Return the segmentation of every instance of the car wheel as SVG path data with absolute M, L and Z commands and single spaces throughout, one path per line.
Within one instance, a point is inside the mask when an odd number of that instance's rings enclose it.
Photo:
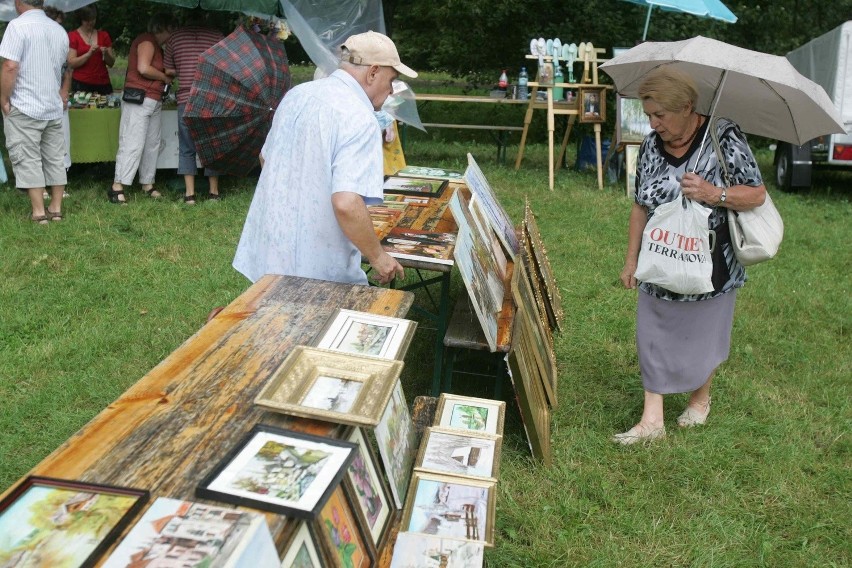
M 792 147 L 790 144 L 779 142 L 776 152 L 775 163 L 776 183 L 779 189 L 783 191 L 792 191 L 792 176 L 793 156 Z

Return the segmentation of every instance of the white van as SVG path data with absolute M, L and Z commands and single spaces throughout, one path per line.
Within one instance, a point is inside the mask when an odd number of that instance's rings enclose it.
M 788 53 L 786 57 L 801 74 L 822 86 L 837 108 L 847 133 L 822 136 L 800 146 L 779 142 L 775 154 L 776 182 L 781 189 L 808 188 L 811 184 L 811 174 L 814 167 L 852 168 L 852 19 L 840 26 Z

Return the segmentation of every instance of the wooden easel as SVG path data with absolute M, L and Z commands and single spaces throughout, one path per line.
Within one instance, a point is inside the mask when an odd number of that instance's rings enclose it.
M 557 103 L 553 99 L 553 87 L 560 87 L 577 90 L 582 87 L 611 88 L 611 86 L 598 84 L 598 55 L 605 53 L 605 48 L 594 48 L 590 54 L 584 54 L 573 63 L 583 62 L 583 71 L 580 83 L 555 83 L 544 85 L 537 81 L 528 83 L 530 89 L 530 101 L 526 112 L 520 145 L 515 164 L 515 170 L 519 170 L 523 157 L 526 140 L 534 109 L 547 109 L 548 142 L 549 146 L 549 190 L 554 190 L 555 164 L 563 161 L 569 136 L 580 110 L 579 98 L 571 103 L 561 102 Z M 557 115 L 568 115 L 568 123 L 563 137 L 558 159 L 554 161 L 554 145 L 555 119 Z M 594 123 L 596 146 L 596 160 L 598 187 L 603 190 L 603 176 L 601 142 L 601 123 Z M 546 102 L 538 102 L 537 95 L 539 88 L 546 89 Z M 543 56 L 544 61 L 548 63 L 552 61 L 552 56 Z M 527 55 L 527 59 L 537 60 L 539 56 Z

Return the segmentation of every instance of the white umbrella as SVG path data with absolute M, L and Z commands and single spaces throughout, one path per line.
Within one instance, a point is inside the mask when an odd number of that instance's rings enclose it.
M 48 7 L 53 7 L 63 12 L 71 12 L 89 4 L 93 3 L 97 0 L 46 0 L 44 5 Z M 0 21 L 10 21 L 18 16 L 15 9 L 14 0 L 0 0 Z
M 846 132 L 836 108 L 822 87 L 799 74 L 786 58 L 745 49 L 708 38 L 698 36 L 691 39 L 674 42 L 646 42 L 615 57 L 599 67 L 614 80 L 618 92 L 624 96 L 637 98 L 639 86 L 650 71 L 662 66 L 670 65 L 691 76 L 696 83 L 699 94 L 697 111 L 703 114 L 725 117 L 737 123 L 743 131 L 800 145 L 823 134 Z

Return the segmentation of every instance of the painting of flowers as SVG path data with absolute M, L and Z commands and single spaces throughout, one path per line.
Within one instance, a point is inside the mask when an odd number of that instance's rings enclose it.
M 347 501 L 342 487 L 338 487 L 322 510 L 319 518 L 321 529 L 326 545 L 330 552 L 328 556 L 334 560 L 336 566 L 343 568 L 366 568 L 372 565 L 372 560 L 367 543 L 361 533 L 354 514 Z
M 390 497 L 380 476 L 368 441 L 360 428 L 355 428 L 348 440 L 358 445 L 358 450 L 347 472 L 347 479 L 363 514 L 370 531 L 374 544 L 378 545 L 389 522 L 391 515 Z

